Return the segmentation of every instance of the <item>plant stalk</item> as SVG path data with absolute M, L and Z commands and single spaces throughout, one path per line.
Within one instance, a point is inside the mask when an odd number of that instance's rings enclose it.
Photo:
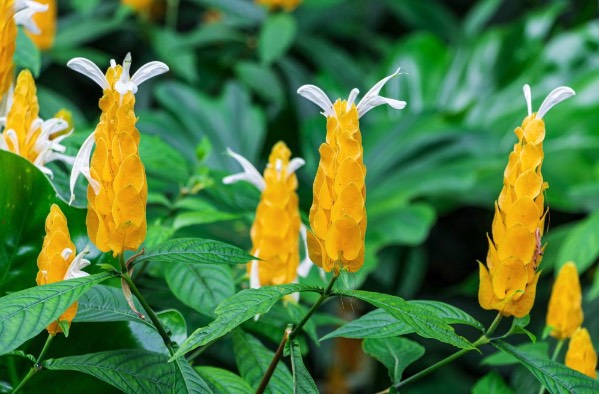
M 33 375 L 43 369 L 43 365 L 41 363 L 51 344 L 56 334 L 49 334 L 47 339 L 35 363 L 31 368 L 28 373 L 15 389 L 14 389 L 12 393 L 15 394 L 19 392 L 23 387 L 31 378 Z
M 562 348 L 566 340 L 562 339 L 557 342 L 557 343 L 551 358 L 552 361 L 555 361 L 559 355 Z M 545 391 L 545 386 L 543 385 L 541 385 L 541 387 L 538 393 L 539 394 L 543 394 Z
M 283 337 L 275 354 L 263 378 L 260 383 L 259 387 L 256 391 L 256 394 L 262 394 L 265 390 L 274 372 L 283 353 L 284 348 L 292 332 L 292 326 L 290 323 L 285 330 Z

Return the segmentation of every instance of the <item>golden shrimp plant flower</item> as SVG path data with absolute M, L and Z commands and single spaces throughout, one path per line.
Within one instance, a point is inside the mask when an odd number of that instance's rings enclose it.
M 597 354 L 593 346 L 590 335 L 586 328 L 578 328 L 575 332 L 570 340 L 567 352 L 565 358 L 565 365 L 590 377 L 596 379 L 597 375 L 596 369 L 597 367 Z
M 552 107 L 575 94 L 573 90 L 567 87 L 559 87 L 552 91 L 543 102 L 537 114 L 532 112 L 531 95 L 530 87 L 526 84 L 523 89 L 528 109 L 528 115 L 514 131 L 518 139 L 510 155 L 504 172 L 503 187 L 495 204 L 495 212 L 492 228 L 492 239 L 488 238 L 489 246 L 486 266 L 479 262 L 480 273 L 479 302 L 482 308 L 497 310 L 505 316 L 523 317 L 529 313 L 534 302 L 539 274 L 537 270 L 541 262 L 544 248 L 541 241 L 544 230 L 544 222 L 547 212 L 544 206 L 544 191 L 549 185 L 543 181 L 541 169 L 544 156 L 543 149 L 543 141 L 545 137 L 545 126 L 543 118 Z
M 112 60 L 105 76 L 96 65 L 87 59 L 77 58 L 70 60 L 66 66 L 89 77 L 103 89 L 103 96 L 98 103 L 102 112 L 99 123 L 93 133 L 86 139 L 75 159 L 70 181 L 71 202 L 75 199 L 74 188 L 79 174 L 83 174 L 89 183 L 87 194 L 88 200 L 87 225 L 89 238 L 103 253 L 112 250 L 114 255 L 120 255 L 126 250 L 137 250 L 145 238 L 146 232 L 146 215 L 147 187 L 145 171 L 139 155 L 140 134 L 135 125 L 137 119 L 134 112 L 135 96 L 139 84 L 152 77 L 168 71 L 168 67 L 164 63 L 155 61 L 143 66 L 130 78 L 131 57 L 128 53 L 121 67 Z M 95 143 L 95 149 L 92 156 L 92 149 Z
M 46 11 L 47 6 L 38 2 L 26 0 L 5 0 L 0 3 L 0 116 L 5 116 L 10 106 L 10 93 L 13 82 L 14 75 L 14 68 L 13 57 L 16 47 L 17 25 L 22 25 L 25 29 L 34 34 L 39 34 L 40 31 L 33 19 L 34 14 Z
M 82 257 L 88 252 L 87 248 L 79 254 L 76 253 L 76 249 L 70 237 L 66 218 L 58 205 L 53 204 L 46 219 L 45 226 L 46 235 L 44 237 L 42 249 L 37 260 L 37 265 L 39 269 L 36 279 L 38 286 L 81 277 L 88 276 L 82 269 L 91 263 Z M 53 335 L 63 331 L 62 327 L 69 327 L 77 312 L 78 306 L 76 301 L 54 322 L 47 327 L 48 332 Z
M 306 276 L 311 266 L 311 262 L 306 258 L 300 265 L 300 253 L 299 248 L 300 236 L 303 232 L 299 210 L 299 201 L 296 191 L 298 183 L 295 172 L 304 164 L 304 160 L 300 158 L 291 158 L 291 152 L 284 142 L 279 141 L 273 147 L 263 177 L 247 159 L 229 149 L 228 153 L 243 167 L 243 172 L 225 177 L 222 182 L 229 184 L 241 181 L 246 181 L 252 184 L 261 191 L 260 201 L 256 210 L 256 216 L 250 232 L 252 243 L 252 255 L 259 258 L 248 263 L 248 271 L 250 275 L 250 287 L 257 288 L 266 285 L 273 285 L 297 282 L 298 275 Z
M 47 50 L 53 47 L 56 30 L 57 6 L 56 0 L 38 0 L 38 3 L 45 5 L 48 9 L 44 12 L 37 13 L 33 16 L 33 20 L 39 29 L 38 35 L 30 31 L 27 34 L 34 44 L 41 50 Z
M 47 163 L 56 160 L 72 163 L 73 158 L 64 154 L 66 148 L 60 143 L 72 133 L 73 129 L 69 127 L 68 122 L 57 117 L 45 121 L 38 117 L 39 109 L 34 78 L 28 70 L 23 70 L 19 74 L 12 98 L 11 106 L 7 116 L 0 119 L 0 126 L 5 127 L 0 137 L 0 149 L 10 151 L 23 157 L 33 163 L 43 172 L 52 177 L 52 171 L 46 167 Z
M 363 160 L 363 151 L 359 120 L 365 113 L 380 105 L 386 104 L 396 109 L 405 108 L 406 102 L 380 96 L 379 92 L 388 81 L 399 74 L 399 70 L 383 79 L 373 86 L 357 105 L 354 102 L 359 92 L 356 88 L 352 90 L 347 101 L 339 99 L 333 104 L 321 89 L 313 85 L 304 85 L 298 89 L 298 93 L 316 104 L 323 110 L 322 114 L 327 118 L 326 140 L 319 148 L 320 160 L 313 186 L 313 202 L 309 215 L 311 230 L 307 236 L 308 247 L 310 258 L 314 263 L 328 272 L 342 269 L 352 272 L 358 271 L 364 263 L 364 244 L 367 221 L 365 202 L 366 195 L 365 180 L 366 170 Z
M 578 328 L 582 325 L 583 319 L 581 287 L 576 266 L 573 262 L 568 262 L 561 268 L 553 286 L 549 302 L 546 320 L 547 326 L 552 329 L 550 335 L 559 340 L 570 338 Z

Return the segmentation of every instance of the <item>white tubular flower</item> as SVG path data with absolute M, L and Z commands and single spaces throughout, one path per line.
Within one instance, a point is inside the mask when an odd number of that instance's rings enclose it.
M 309 258 L 307 241 L 307 230 L 306 226 L 302 223 L 300 227 L 300 238 L 304 249 L 305 255 L 304 259 L 301 262 L 297 270 L 298 275 L 302 277 L 307 277 L 311 269 L 314 264 Z
M 562 86 L 557 88 L 550 92 L 542 103 L 536 115 L 536 119 L 542 119 L 551 108 L 563 101 L 575 95 L 575 91 L 569 87 Z M 531 89 L 529 85 L 525 84 L 523 87 L 524 96 L 527 104 L 528 113 L 529 117 L 532 114 Z
M 263 178 L 258 171 L 247 159 L 231 150 L 230 148 L 227 148 L 227 153 L 240 164 L 243 169 L 243 172 L 228 176 L 222 179 L 224 184 L 230 184 L 235 183 L 241 181 L 245 181 L 255 186 L 258 190 L 263 191 L 265 187 L 265 182 Z
M 40 30 L 33 20 L 33 15 L 39 12 L 44 12 L 48 10 L 48 5 L 42 4 L 34 1 L 26 0 L 16 0 L 14 3 L 14 20 L 17 25 L 22 25 L 26 29 L 32 33 L 36 34 L 40 34 Z
M 375 107 L 386 104 L 395 109 L 402 109 L 406 106 L 406 102 L 389 98 L 383 97 L 379 95 L 381 89 L 390 79 L 400 74 L 400 67 L 394 73 L 384 78 L 374 85 L 367 93 L 357 105 L 358 114 L 359 118 Z M 316 104 L 323 110 L 322 114 L 327 117 L 332 117 L 336 116 L 331 100 L 328 97 L 320 88 L 314 85 L 304 85 L 297 90 L 297 93 Z M 349 110 L 354 103 L 359 93 L 358 89 L 352 89 L 347 101 L 347 110 Z
M 74 160 L 73 166 L 70 178 L 70 188 L 71 196 L 69 202 L 69 206 L 74 201 L 75 197 L 74 190 L 79 174 L 82 174 L 88 181 L 96 195 L 98 195 L 101 187 L 100 183 L 91 176 L 90 161 L 93 146 L 95 142 L 95 133 L 91 133 L 89 137 L 84 142 Z
M 89 276 L 90 274 L 86 272 L 82 271 L 82 269 L 90 265 L 90 261 L 82 257 L 89 253 L 89 248 L 86 246 L 83 251 L 76 256 L 75 257 L 69 266 L 66 273 L 65 272 L 64 280 Z M 63 252 L 63 258 L 66 251 L 70 252 L 68 256 L 74 252 L 67 248 Z M 65 259 L 69 257 L 65 257 Z

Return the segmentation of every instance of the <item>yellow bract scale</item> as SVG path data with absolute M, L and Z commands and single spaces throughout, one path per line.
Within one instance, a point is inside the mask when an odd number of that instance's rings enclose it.
M 252 249 L 251 253 L 260 259 L 258 266 L 258 273 L 261 286 L 291 283 L 296 280 L 299 263 L 299 241 L 301 221 L 299 213 L 299 200 L 296 193 L 297 185 L 297 178 L 294 172 L 288 173 L 291 152 L 283 142 L 277 142 L 272 149 L 267 167 L 264 172 L 265 187 L 262 192 L 255 219 L 251 229 Z M 253 262 L 248 264 L 248 272 L 251 272 Z
M 6 138 L 7 145 L 9 150 L 25 158 L 33 163 L 37 158 L 39 153 L 35 148 L 36 141 L 41 132 L 41 123 L 35 130 L 31 130 L 32 123 L 38 119 L 39 107 L 36 92 L 36 86 L 32 75 L 29 70 L 23 70 L 19 74 L 13 96 L 13 102 L 6 119 L 6 126 L 3 133 Z M 11 138 L 8 138 L 7 130 L 14 130 L 17 136 L 18 146 L 15 146 Z
M 504 174 L 503 188 L 496 203 L 492 231 L 487 258 L 487 268 L 480 263 L 480 274 L 479 303 L 485 309 L 496 309 L 506 316 L 522 317 L 528 314 L 533 304 L 539 275 L 536 271 L 541 262 L 543 249 L 541 242 L 545 215 L 543 191 L 549 186 L 543 180 L 541 169 L 543 157 L 543 148 L 542 144 L 545 134 L 545 126 L 543 121 L 535 118 L 536 114 L 532 114 L 523 120 L 523 124 L 514 131 L 519 140 L 510 154 Z
M 45 235 L 42 248 L 37 260 L 37 265 L 39 269 L 36 279 L 37 285 L 43 285 L 58 282 L 64 280 L 66 273 L 76 254 L 75 244 L 71 241 L 66 218 L 58 206 L 53 204 L 46 219 L 45 226 L 46 235 Z M 54 322 L 47 327 L 48 332 L 53 335 L 62 332 L 57 320 L 66 321 L 70 324 L 77 312 L 78 305 L 76 301 Z M 63 251 L 68 248 L 72 252 L 64 259 Z
M 146 232 L 146 217 L 147 185 L 145 171 L 139 155 L 139 147 L 140 135 L 135 126 L 137 119 L 134 112 L 135 97 L 130 90 L 123 95 L 112 88 L 104 90 L 104 94 L 99 103 L 102 113 L 95 134 L 96 147 L 91 158 L 90 171 L 92 177 L 102 185 L 98 194 L 94 192 L 92 186 L 88 186 L 88 201 L 87 226 L 90 239 L 103 253 L 112 250 L 114 255 L 120 255 L 126 250 L 137 250 L 145 238 Z M 111 87 L 120 79 L 122 66 L 118 65 L 107 70 L 106 77 Z
M 364 262 L 364 240 L 367 221 L 365 205 L 365 179 L 366 169 L 363 163 L 363 152 L 361 134 L 359 129 L 358 112 L 354 104 L 347 110 L 347 101 L 337 100 L 333 107 L 336 116 L 327 116 L 327 128 L 326 141 L 320 148 L 321 157 L 314 184 L 314 199 L 310 214 L 310 223 L 313 233 L 308 233 L 308 247 L 311 260 L 326 271 L 345 269 L 351 272 L 359 270 Z
M 293 11 L 303 0 L 255 0 L 256 3 L 267 6 L 270 10 L 283 9 L 288 12 Z
M 33 20 L 40 30 L 40 34 L 35 34 L 28 32 L 27 34 L 34 44 L 41 50 L 47 50 L 53 47 L 56 30 L 56 25 L 57 9 L 56 0 L 36 0 L 36 2 L 43 4 L 48 5 L 48 10 L 34 14 L 32 18 Z
M 549 301 L 546 321 L 547 325 L 552 328 L 551 335 L 560 340 L 571 337 L 578 328 L 582 325 L 583 319 L 581 287 L 576 266 L 573 262 L 568 262 L 560 270 L 552 289 L 551 296 Z
M 0 2 L 0 102 L 8 91 L 13 79 L 14 66 L 13 61 L 13 57 L 16 47 L 17 28 L 13 17 L 14 15 L 14 0 L 8 0 Z
M 573 335 L 570 340 L 568 350 L 565 357 L 565 365 L 590 377 L 596 379 L 597 375 L 596 369 L 597 365 L 597 354 L 594 348 L 588 331 L 584 328 L 579 328 Z

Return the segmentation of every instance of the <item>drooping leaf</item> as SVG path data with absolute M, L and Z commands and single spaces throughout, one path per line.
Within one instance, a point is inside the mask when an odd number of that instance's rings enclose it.
M 265 64 L 269 64 L 283 56 L 288 49 L 292 44 L 295 38 L 297 31 L 297 25 L 294 18 L 290 14 L 280 13 L 278 14 L 271 14 L 264 23 L 261 30 L 258 43 L 258 51 L 261 61 Z
M 286 284 L 288 285 L 269 286 L 256 289 L 247 289 L 240 292 L 222 302 L 215 310 L 217 316 L 215 320 L 207 326 L 197 330 L 182 344 L 180 348 L 172 358 L 180 357 L 186 353 L 200 346 L 202 346 L 226 334 L 247 320 L 259 314 L 263 314 L 269 311 L 272 306 L 283 296 L 297 292 L 306 291 L 311 291 L 322 292 L 322 288 L 297 284 Z
M 72 304 L 83 294 L 96 284 L 114 276 L 110 273 L 101 273 L 81 278 L 77 278 L 22 290 L 0 298 L 0 338 L 0 354 L 16 349 L 21 344 L 39 333 L 55 320 Z
M 473 348 L 472 344 L 464 338 L 456 334 L 453 328 L 440 318 L 427 309 L 423 308 L 417 304 L 406 301 L 399 297 L 372 292 L 356 290 L 336 290 L 334 294 L 338 294 L 360 299 L 384 310 L 391 315 L 411 327 L 415 333 L 423 337 L 435 339 L 461 348 L 469 349 Z
M 474 387 L 472 389 L 472 394 L 513 394 L 513 390 L 504 382 L 501 376 L 495 371 L 494 371 L 485 375 L 485 376 L 478 380 Z
M 293 393 L 300 394 L 298 393 L 307 394 L 319 393 L 318 389 L 313 379 L 303 363 L 300 346 L 298 341 L 294 339 L 290 342 L 289 349 L 290 353 L 293 377 Z
M 368 338 L 363 341 L 362 345 L 365 352 L 385 365 L 389 372 L 389 376 L 393 384 L 399 383 L 401 379 L 404 370 L 411 364 L 416 361 L 424 355 L 425 351 L 424 347 L 413 341 L 403 338 Z
M 321 341 L 328 339 L 337 337 L 354 338 L 376 338 L 393 337 L 408 334 L 413 332 L 412 327 L 404 322 L 397 319 L 382 309 L 376 309 L 359 318 L 353 320 L 321 338 Z
M 529 370 L 542 385 L 544 385 L 551 394 L 590 394 L 599 392 L 599 381 L 567 367 L 557 362 L 545 358 L 541 358 L 534 353 L 530 353 L 520 350 L 509 344 L 501 341 L 496 341 L 491 344 L 501 351 L 509 354 L 514 357 L 525 367 Z
M 558 270 L 564 264 L 569 261 L 574 261 L 580 273 L 584 272 L 596 260 L 599 255 L 599 235 L 596 230 L 599 225 L 599 212 L 596 212 L 575 225 L 566 237 L 565 241 L 560 247 L 556 261 L 557 265 L 554 269 Z
M 244 379 L 256 390 L 266 372 L 275 354 L 262 345 L 259 340 L 248 334 L 238 329 L 233 332 L 233 346 L 236 362 L 240 372 Z M 293 389 L 292 376 L 285 364 L 279 362 L 264 393 L 292 393 Z
M 213 316 L 215 308 L 224 300 L 236 293 L 230 267 L 204 264 L 174 264 L 167 267 L 165 277 L 170 289 L 176 297 L 184 303 L 198 312 L 208 316 Z
M 215 394 L 251 394 L 255 391 L 250 387 L 248 383 L 239 376 L 227 370 L 208 366 L 195 367 L 196 371 L 199 375 L 207 384 L 213 392 Z
M 239 248 L 219 241 L 195 238 L 180 238 L 167 241 L 155 247 L 149 248 L 145 254 L 136 259 L 136 264 L 146 261 L 162 262 L 174 264 L 177 263 L 202 264 L 223 264 L 228 265 L 243 264 L 255 258 Z
M 196 394 L 212 394 L 213 392 L 206 382 L 202 379 L 185 358 L 179 358 L 172 363 L 176 365 L 177 371 L 175 386 L 173 392 L 177 393 Z
M 479 329 L 480 331 L 484 330 L 484 326 L 470 315 L 462 310 L 452 305 L 440 301 L 418 300 L 414 300 L 409 303 L 415 304 L 427 310 L 444 321 L 448 324 L 464 324 Z

